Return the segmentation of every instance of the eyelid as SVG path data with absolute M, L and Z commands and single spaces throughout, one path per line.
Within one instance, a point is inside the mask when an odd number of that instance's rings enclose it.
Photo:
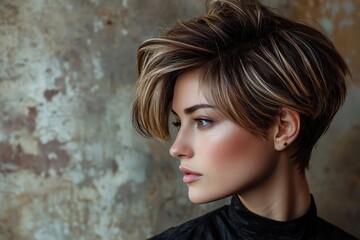
M 181 125 L 181 121 L 179 117 L 176 115 L 175 114 L 175 119 L 171 122 L 172 124 L 175 128 L 179 129 Z
M 173 120 L 172 125 L 176 127 L 180 127 L 181 123 L 180 121 L 174 121 Z
M 201 117 L 197 117 L 199 118 L 196 118 L 193 120 L 197 122 L 197 127 L 202 128 L 210 127 L 214 122 L 214 120 L 207 118 Z M 203 124 L 199 124 L 202 122 L 206 122 L 208 123 L 201 125 Z

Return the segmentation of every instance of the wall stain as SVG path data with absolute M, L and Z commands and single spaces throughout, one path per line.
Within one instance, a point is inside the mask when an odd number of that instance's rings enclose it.
M 14 146 L 4 143 L 0 143 L 0 151 L 1 155 L 0 164 L 10 164 L 17 167 L 10 171 L 17 171 L 21 169 L 31 170 L 38 175 L 45 172 L 45 176 L 49 176 L 49 169 L 53 169 L 57 171 L 58 174 L 62 174 L 59 170 L 66 168 L 70 160 L 70 158 L 67 152 L 61 149 L 62 144 L 55 140 L 49 142 L 45 144 L 38 143 L 40 151 L 39 155 L 35 156 L 35 155 L 25 153 L 21 145 Z M 5 170 L 1 170 L 1 172 L 10 173 Z
M 35 131 L 36 123 L 36 112 L 32 112 L 35 110 L 30 110 L 33 108 L 29 108 L 29 115 L 27 116 L 15 114 L 13 114 L 9 112 L 3 112 L 2 115 L 4 119 L 3 122 L 4 128 L 5 128 L 7 132 L 12 132 L 24 129 L 24 128 L 28 130 L 30 133 Z
M 47 90 L 44 92 L 44 96 L 47 100 L 48 101 L 50 102 L 54 96 L 56 96 L 59 92 L 59 90 L 51 89 L 52 90 Z
M 7 2 L 0 4 L 0 17 L 1 15 L 0 21 L 0 25 L 14 25 L 18 23 L 17 19 L 18 19 L 19 12 L 19 8 L 17 6 L 10 3 L 5 3 Z

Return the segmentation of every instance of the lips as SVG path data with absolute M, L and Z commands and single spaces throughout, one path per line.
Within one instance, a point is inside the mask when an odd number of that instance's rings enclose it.
M 189 184 L 197 181 L 202 178 L 203 175 L 199 173 L 195 172 L 191 170 L 186 167 L 180 166 L 179 168 L 180 170 L 184 175 L 183 179 L 184 183 Z

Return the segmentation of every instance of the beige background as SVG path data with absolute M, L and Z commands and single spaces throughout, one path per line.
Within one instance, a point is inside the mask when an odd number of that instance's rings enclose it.
M 139 0 L 0 0 L 0 211 L 0 239 L 108 239 L 144 239 L 170 226 L 175 225 L 209 210 L 225 202 L 199 206 L 191 204 L 187 198 L 187 189 L 182 183 L 176 160 L 171 160 L 167 152 L 167 147 L 139 138 L 132 130 L 130 119 L 130 108 L 135 78 L 135 52 L 138 45 L 144 40 L 158 33 L 163 27 L 174 24 L 177 19 L 184 19 L 198 15 L 203 11 L 203 2 L 191 0 L 174 1 L 164 0 L 143 1 Z M 360 93 L 359 82 L 360 56 L 359 52 L 360 4 L 359 0 L 314 0 L 276 1 L 266 0 L 267 4 L 274 6 L 325 31 L 338 47 L 350 65 L 354 79 L 347 102 L 336 118 L 333 124 L 314 152 L 309 177 L 320 215 L 360 238 Z

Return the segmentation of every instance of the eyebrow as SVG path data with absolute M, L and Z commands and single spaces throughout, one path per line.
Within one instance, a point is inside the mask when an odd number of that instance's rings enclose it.
M 184 113 L 188 115 L 189 114 L 193 113 L 199 109 L 206 108 L 213 108 L 211 109 L 215 108 L 211 105 L 207 104 L 197 104 L 195 105 L 194 105 L 190 107 L 184 109 Z M 173 114 L 178 115 L 173 109 L 171 110 Z

